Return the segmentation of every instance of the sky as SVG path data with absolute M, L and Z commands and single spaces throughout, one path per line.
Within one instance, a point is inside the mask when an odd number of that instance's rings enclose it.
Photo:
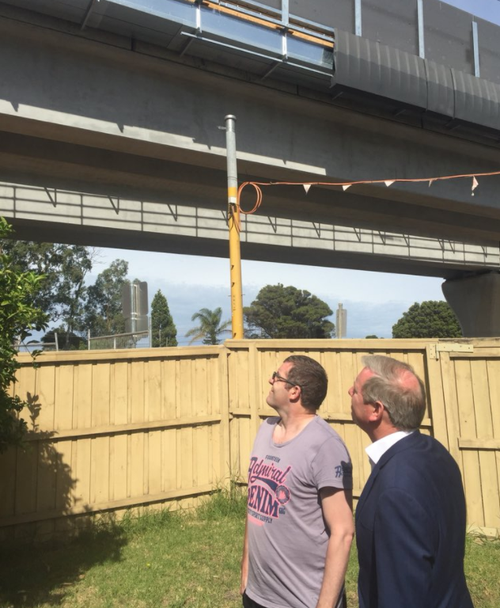
M 500 24 L 500 0 L 445 0 L 446 3 L 473 14 L 476 16 L 494 23 Z
M 392 337 L 392 326 L 413 303 L 428 300 L 443 300 L 442 279 L 350 270 L 247 261 L 242 260 L 243 306 L 249 306 L 264 285 L 280 283 L 307 290 L 322 299 L 335 311 L 340 302 L 347 311 L 347 338 L 363 338 L 370 334 L 386 338 Z M 194 325 L 190 317 L 201 308 L 213 309 L 219 306 L 223 309 L 223 319 L 230 319 L 230 296 L 229 261 L 217 258 L 111 249 L 100 249 L 99 260 L 94 267 L 90 282 L 115 259 L 125 259 L 129 264 L 129 278 L 148 282 L 149 302 L 159 289 L 167 299 L 171 313 L 177 328 L 179 345 L 187 345 L 190 340 L 184 334 Z M 448 0 L 448 3 L 484 19 L 500 24 L 500 2 L 496 0 Z M 335 323 L 335 313 L 332 318 Z
M 368 335 L 390 338 L 392 326 L 413 303 L 428 300 L 442 300 L 441 279 L 350 270 L 247 261 L 242 260 L 243 306 L 250 305 L 262 287 L 269 284 L 291 285 L 308 291 L 322 299 L 335 311 L 340 301 L 347 312 L 347 338 L 364 338 Z M 230 284 L 229 261 L 224 259 L 161 253 L 141 252 L 113 249 L 100 249 L 90 282 L 115 259 L 125 259 L 129 264 L 129 278 L 148 282 L 149 302 L 159 289 L 167 299 L 172 316 L 177 328 L 179 345 L 187 345 L 190 340 L 184 334 L 196 324 L 191 321 L 191 316 L 202 308 L 213 309 L 220 306 L 223 310 L 223 319 L 230 319 Z M 331 319 L 335 323 L 335 313 Z

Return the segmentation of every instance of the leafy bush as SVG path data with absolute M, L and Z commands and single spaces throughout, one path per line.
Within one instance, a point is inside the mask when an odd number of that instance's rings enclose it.
M 20 366 L 17 357 L 16 342 L 22 341 L 30 335 L 30 331 L 34 329 L 40 331 L 46 327 L 47 316 L 33 305 L 33 300 L 39 289 L 43 276 L 38 276 L 33 272 L 23 272 L 16 270 L 13 266 L 9 256 L 0 249 L 0 412 L 0 453 L 4 452 L 9 445 L 20 445 L 26 428 L 26 423 L 18 417 L 19 412 L 29 404 L 16 395 L 12 395 L 12 386 L 16 380 L 15 375 Z M 12 230 L 4 218 L 0 218 L 0 238 L 6 238 Z

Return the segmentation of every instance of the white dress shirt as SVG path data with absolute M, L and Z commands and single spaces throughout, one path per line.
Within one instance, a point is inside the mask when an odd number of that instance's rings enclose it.
M 400 440 L 416 431 L 397 431 L 386 436 L 370 444 L 365 450 L 372 466 L 372 468 L 375 466 L 386 451 Z

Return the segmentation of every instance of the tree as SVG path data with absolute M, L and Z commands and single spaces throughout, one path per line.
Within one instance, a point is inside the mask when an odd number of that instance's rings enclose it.
M 11 386 L 16 380 L 15 375 L 21 364 L 17 361 L 15 343 L 23 340 L 30 335 L 31 330 L 41 331 L 46 327 L 47 316 L 33 304 L 41 287 L 44 277 L 39 275 L 32 271 L 24 272 L 17 269 L 8 254 L 0 247 L 0 413 L 0 453 L 4 452 L 9 445 L 20 445 L 26 428 L 26 423 L 18 417 L 19 412 L 29 404 L 19 397 L 11 395 Z M 4 219 L 0 217 L 0 238 L 6 238 L 11 231 L 11 227 Z
M 269 285 L 262 288 L 250 306 L 244 308 L 244 315 L 251 335 L 262 338 L 331 338 L 335 336 L 335 327 L 333 323 L 325 318 L 334 313 L 327 304 L 316 296 L 305 290 L 300 290 L 292 286 L 285 287 L 281 284 Z
M 449 305 L 444 301 L 425 301 L 421 303 L 414 303 L 393 326 L 392 330 L 394 338 L 454 338 L 462 336 L 461 328 L 455 315 Z
M 82 330 L 82 321 L 86 296 L 85 278 L 92 268 L 92 250 L 83 246 L 44 243 L 40 243 L 2 239 L 0 245 L 8 256 L 14 269 L 19 272 L 32 272 L 39 276 L 43 275 L 44 279 L 34 297 L 33 305 L 48 314 L 52 322 L 63 321 L 57 329 L 65 338 L 61 343 L 61 347 L 69 347 L 69 337 L 73 332 Z
M 84 328 L 81 321 L 83 316 L 86 291 L 85 280 L 86 274 L 92 270 L 92 260 L 89 251 L 86 247 L 78 246 L 72 246 L 68 247 L 63 245 L 61 256 L 61 273 L 58 293 L 60 310 L 59 314 L 65 329 L 65 348 L 70 348 L 71 343 L 70 339 L 70 335 L 76 331 L 82 331 Z
M 128 265 L 126 261 L 117 259 L 113 261 L 109 267 L 99 274 L 94 285 L 89 286 L 87 290 L 87 300 L 84 315 L 84 326 L 94 336 L 106 336 L 125 332 L 125 320 L 122 308 L 122 289 L 127 279 Z
M 111 335 L 125 332 L 125 321 L 122 310 L 122 287 L 126 280 L 129 264 L 123 260 L 116 260 L 105 270 L 99 274 L 94 285 L 87 287 L 86 278 L 92 267 L 96 255 L 93 249 L 87 247 L 59 244 L 29 242 L 0 239 L 0 245 L 9 256 L 16 270 L 23 272 L 31 271 L 38 275 L 45 275 L 41 288 L 35 296 L 34 305 L 49 315 L 51 330 L 41 340 L 50 343 L 54 342 L 53 332 L 57 331 L 60 349 L 72 349 L 81 347 L 79 336 L 86 336 L 89 329 L 92 336 Z
M 219 307 L 213 310 L 207 308 L 203 308 L 199 311 L 193 314 L 191 321 L 199 321 L 199 325 L 193 328 L 186 333 L 186 337 L 192 337 L 190 344 L 203 337 L 203 344 L 220 344 L 219 336 L 223 333 L 228 332 L 228 328 L 232 322 L 228 320 L 221 324 L 222 309 Z
M 151 323 L 152 347 L 177 346 L 177 330 L 170 313 L 166 297 L 162 293 L 159 289 L 153 299 L 151 305 Z

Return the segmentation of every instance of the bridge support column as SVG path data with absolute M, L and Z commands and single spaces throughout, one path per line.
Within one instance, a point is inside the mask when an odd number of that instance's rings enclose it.
M 491 272 L 483 274 L 445 281 L 442 286 L 443 293 L 447 301 L 455 313 L 461 326 L 464 337 L 500 337 L 500 272 Z

